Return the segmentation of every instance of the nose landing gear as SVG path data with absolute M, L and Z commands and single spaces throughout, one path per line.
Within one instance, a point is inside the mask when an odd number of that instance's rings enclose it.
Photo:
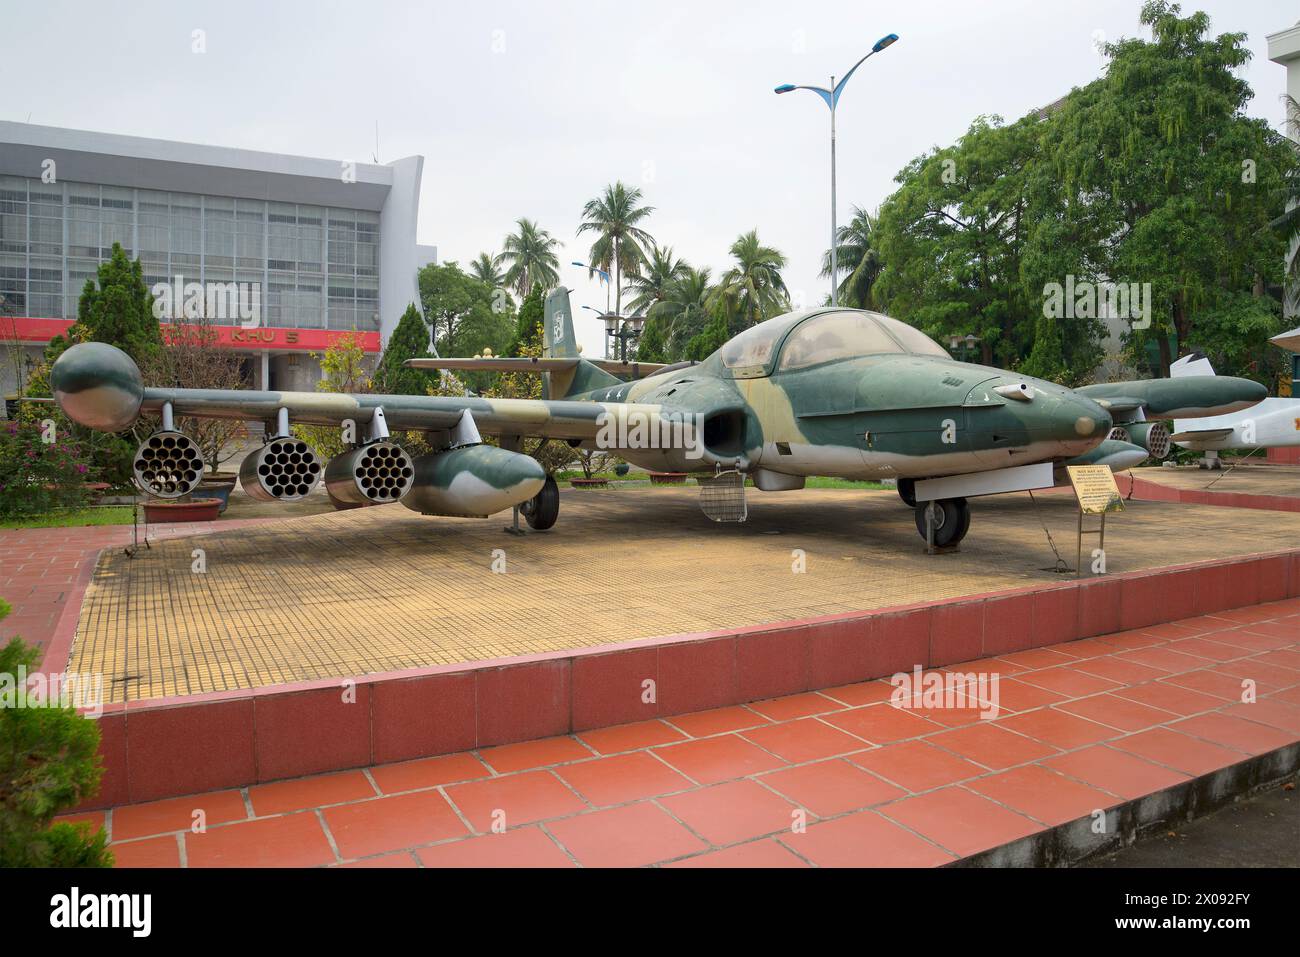
M 971 517 L 969 504 L 965 498 L 955 498 L 917 503 L 914 510 L 917 530 L 929 547 L 940 548 L 954 546 L 964 538 L 969 529 Z

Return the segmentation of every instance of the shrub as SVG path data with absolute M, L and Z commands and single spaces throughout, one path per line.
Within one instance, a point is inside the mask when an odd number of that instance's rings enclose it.
M 48 431 L 39 423 L 11 421 L 0 427 L 0 517 L 39 514 L 58 507 L 82 507 L 88 502 L 88 492 L 84 484 L 92 478 L 92 470 L 79 444 L 55 427 Z
M 13 695 L 21 671 L 32 672 L 40 661 L 36 649 L 15 636 L 0 651 L 0 683 L 10 694 L 0 701 L 0 867 L 109 867 L 113 863 L 102 828 L 92 833 L 85 824 L 52 823 L 54 815 L 74 807 L 97 792 L 102 771 L 98 755 L 100 734 L 97 722 L 52 701 L 41 707 L 19 707 Z M 9 613 L 9 605 L 0 599 L 0 621 Z

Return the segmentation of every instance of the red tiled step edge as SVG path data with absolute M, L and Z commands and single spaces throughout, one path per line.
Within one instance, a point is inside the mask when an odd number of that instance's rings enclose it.
M 1116 475 L 1117 484 L 1123 496 L 1145 501 L 1156 501 L 1213 506 L 1300 512 L 1300 497 L 1273 495 L 1262 495 L 1201 489 L 1182 489 L 1164 485 L 1129 474 Z
M 747 628 L 672 636 L 542 654 L 329 680 L 105 706 L 101 721 L 104 774 L 100 792 L 86 807 L 99 808 L 524 741 L 859 682 L 921 667 L 936 667 L 1300 596 L 1300 550 L 1218 562 L 1207 562 Z

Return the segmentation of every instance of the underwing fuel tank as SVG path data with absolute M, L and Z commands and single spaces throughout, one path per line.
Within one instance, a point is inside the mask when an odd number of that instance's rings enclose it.
M 464 517 L 485 517 L 527 501 L 539 493 L 546 479 L 545 470 L 534 458 L 483 443 L 424 455 L 414 460 L 414 475 L 411 491 L 401 500 L 403 505 L 422 514 Z

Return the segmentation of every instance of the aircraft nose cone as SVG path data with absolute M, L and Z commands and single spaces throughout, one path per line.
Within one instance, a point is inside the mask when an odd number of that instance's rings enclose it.
M 1108 412 L 1098 404 L 1089 399 L 1075 396 L 1071 411 L 1076 413 L 1073 425 L 1075 434 L 1080 438 L 1091 438 L 1108 435 L 1112 428 L 1113 422 L 1112 418 Z

